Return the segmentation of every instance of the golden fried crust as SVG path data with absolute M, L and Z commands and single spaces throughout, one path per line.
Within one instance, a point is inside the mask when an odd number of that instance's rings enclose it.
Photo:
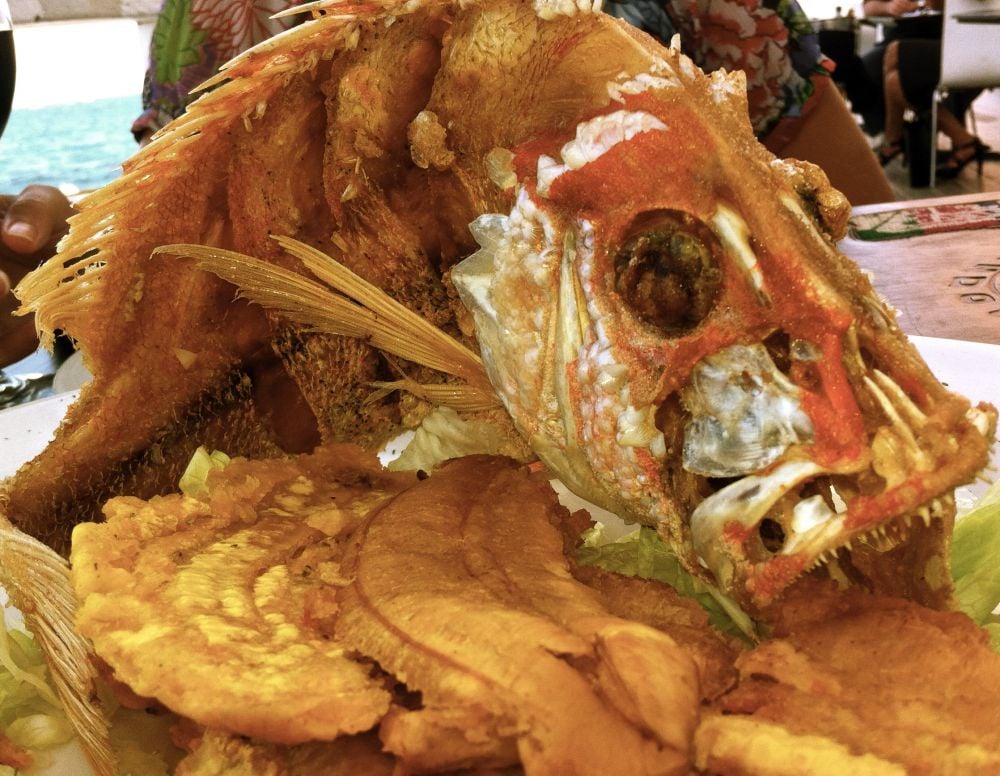
M 988 774 L 1000 770 L 1000 701 L 991 689 L 1000 686 L 1000 656 L 990 650 L 985 633 L 963 614 L 930 610 L 901 599 L 871 596 L 854 588 L 842 594 L 814 586 L 797 602 L 790 602 L 777 637 L 739 658 L 740 685 L 715 703 L 715 710 L 726 716 L 705 718 L 697 738 L 699 764 L 713 764 L 713 772 L 742 773 L 761 760 L 762 752 L 754 747 L 792 743 L 800 753 L 838 750 L 845 757 L 867 754 L 881 763 L 879 772 L 938 774 Z M 859 772 L 845 760 L 844 772 Z
M 198 740 L 193 752 L 178 764 L 174 776 L 389 776 L 393 773 L 394 759 L 382 752 L 378 738 L 373 735 L 342 737 L 333 742 L 314 742 L 291 747 L 255 742 L 215 731 L 208 731 Z
M 518 756 L 528 772 L 627 774 L 687 772 L 689 742 L 699 700 L 697 671 L 691 658 L 661 631 L 611 616 L 595 593 L 570 576 L 555 521 L 564 513 L 550 488 L 502 458 L 473 457 L 454 461 L 377 512 L 354 535 L 344 571 L 354 580 L 341 594 L 338 636 L 421 694 L 417 709 L 394 708 L 380 730 L 385 747 L 417 771 L 430 772 L 465 766 L 475 762 L 499 765 Z
M 699 668 L 700 684 L 704 700 L 715 699 L 735 683 L 737 676 L 734 662 L 742 647 L 735 639 L 726 637 L 710 625 L 705 611 L 693 599 L 681 597 L 671 586 L 656 581 L 623 576 L 592 567 L 576 567 L 573 575 L 582 582 L 600 593 L 602 602 L 612 614 L 663 630 L 681 646 L 692 655 Z
M 383 473 L 374 458 L 353 447 L 337 445 L 293 461 L 235 462 L 209 478 L 209 493 L 197 499 L 178 495 L 143 501 L 125 496 L 107 503 L 105 524 L 82 524 L 74 531 L 73 581 L 79 604 L 77 628 L 94 643 L 95 651 L 136 694 L 156 698 L 167 707 L 206 726 L 289 745 L 369 729 L 389 707 L 389 694 L 372 675 L 372 666 L 351 657 L 331 635 L 337 587 L 344 583 L 339 570 L 340 540 L 373 507 L 413 481 L 411 475 Z

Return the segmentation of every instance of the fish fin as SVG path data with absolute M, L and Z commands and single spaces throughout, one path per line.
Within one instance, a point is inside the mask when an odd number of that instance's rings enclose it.
M 96 674 L 90 661 L 91 653 L 89 642 L 75 632 L 74 625 L 76 605 L 67 561 L 46 545 L 18 530 L 4 518 L 0 516 L 0 578 L 14 605 L 21 610 L 50 670 L 59 700 L 87 758 L 98 776 L 117 774 L 116 760 L 109 741 L 109 724 L 101 706 L 95 699 Z
M 292 238 L 275 238 L 288 252 L 302 261 L 324 285 L 301 274 L 233 251 L 189 244 L 166 245 L 156 249 L 153 255 L 164 253 L 193 258 L 198 266 L 234 284 L 243 296 L 298 323 L 326 333 L 362 338 L 380 350 L 462 379 L 485 395 L 493 393 L 480 357 L 461 343 L 404 306 L 327 255 Z
M 373 382 L 372 386 L 378 389 L 369 400 L 374 401 L 396 390 L 406 391 L 434 405 L 447 407 L 460 412 L 478 412 L 497 408 L 499 404 L 495 394 L 484 394 L 478 389 L 468 385 L 444 383 L 426 384 L 405 377 L 399 380 Z

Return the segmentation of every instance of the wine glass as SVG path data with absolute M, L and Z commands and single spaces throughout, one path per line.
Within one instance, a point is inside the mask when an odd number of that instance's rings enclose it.
M 12 18 L 7 0 L 0 0 L 0 136 L 2 134 L 10 114 L 13 100 L 16 73 Z

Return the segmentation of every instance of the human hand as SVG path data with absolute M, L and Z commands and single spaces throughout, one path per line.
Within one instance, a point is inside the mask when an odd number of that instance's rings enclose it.
M 16 361 L 30 354 L 37 345 L 33 321 L 30 317 L 16 317 L 11 314 L 19 305 L 10 290 L 29 272 L 54 253 L 56 244 L 67 229 L 66 219 L 74 212 L 67 198 L 57 189 L 50 186 L 30 185 L 18 195 L 0 195 L 0 292 L 0 367 Z

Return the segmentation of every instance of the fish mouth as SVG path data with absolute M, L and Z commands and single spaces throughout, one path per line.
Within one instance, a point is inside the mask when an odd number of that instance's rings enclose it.
M 817 453 L 816 435 L 802 418 L 800 390 L 789 382 L 779 403 L 770 394 L 755 407 L 744 402 L 738 415 L 714 427 L 726 438 L 737 437 L 740 427 L 798 429 L 797 433 L 769 433 L 769 444 L 754 439 L 747 452 L 729 450 L 707 462 L 695 452 L 685 456 L 681 478 L 687 480 L 687 491 L 700 497 L 688 499 L 687 520 L 695 561 L 719 587 L 753 611 L 767 606 L 799 577 L 821 567 L 844 581 L 866 584 L 874 565 L 908 551 L 906 545 L 924 546 L 922 579 L 934 592 L 927 595 L 946 595 L 947 569 L 938 538 L 947 534 L 955 514 L 954 487 L 972 479 L 985 463 L 996 417 L 991 407 L 970 407 L 963 398 L 948 394 L 922 408 L 887 372 L 868 366 L 851 381 L 862 419 L 861 441 L 849 455 L 832 458 Z M 684 425 L 685 447 L 700 439 L 705 425 L 698 413 L 715 412 L 715 419 L 725 416 L 715 408 L 688 399 L 674 408 L 688 415 L 685 421 L 673 418 L 671 425 Z M 695 378 L 729 359 L 746 380 L 746 356 L 724 351 L 695 369 Z
M 932 497 L 910 510 L 888 507 L 901 496 L 899 490 L 845 501 L 831 480 L 847 477 L 831 477 L 811 463 L 796 461 L 778 465 L 767 475 L 751 475 L 726 486 L 697 506 L 691 516 L 691 530 L 696 555 L 723 591 L 732 593 L 751 609 L 767 606 L 801 576 L 822 567 L 842 581 L 864 583 L 864 573 L 855 573 L 855 558 L 887 555 L 913 540 L 922 530 L 931 531 L 934 520 L 944 525 L 955 516 L 954 493 L 946 492 Z M 887 512 L 874 508 L 881 503 L 887 505 Z M 906 490 L 913 490 L 916 482 L 908 482 Z

